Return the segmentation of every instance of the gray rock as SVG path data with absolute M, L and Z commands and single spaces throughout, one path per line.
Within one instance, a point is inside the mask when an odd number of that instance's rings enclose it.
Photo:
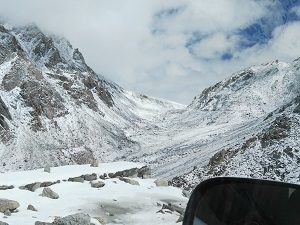
M 50 173 L 51 171 L 51 167 L 48 165 L 44 168 L 44 172 Z
M 88 214 L 78 213 L 76 214 L 71 215 L 61 218 L 59 217 L 55 218 L 55 219 L 52 224 L 55 225 L 90 225 L 91 218 L 90 217 Z
M 54 182 L 49 181 L 43 182 L 40 184 L 40 187 L 48 187 L 61 182 L 60 181 L 59 179 L 58 181 Z
M 181 214 L 176 222 L 177 223 L 179 223 L 183 222 L 184 216 L 182 215 Z
M 138 170 L 138 177 L 143 178 L 143 179 L 150 178 L 151 176 L 151 169 L 147 166 L 145 166 L 143 167 Z
M 8 223 L 0 221 L 0 225 L 10 225 Z
M 119 179 L 124 182 L 127 183 L 128 183 L 132 185 L 139 185 L 139 182 L 128 178 L 120 177 Z
M 15 187 L 12 185 L 1 185 L 0 188 L 0 190 L 7 190 L 12 189 Z
M 114 175 L 114 177 L 137 177 L 138 175 L 138 168 L 132 168 L 134 169 L 130 169 L 116 172 Z
M 91 183 L 91 187 L 96 188 L 100 188 L 105 186 L 105 183 L 104 183 L 100 181 L 91 181 L 93 182 L 89 182 Z
M 39 221 L 37 221 L 36 220 L 35 225 L 52 225 L 52 223 L 43 222 Z
M 189 198 L 191 196 L 191 192 L 187 190 L 183 190 L 182 193 L 183 196 L 187 198 Z
M 84 180 L 89 181 L 97 180 L 97 174 L 93 173 L 94 174 L 88 174 L 80 176 L 84 178 Z
M 47 197 L 53 199 L 58 199 L 59 197 L 59 195 L 50 188 L 49 187 L 45 187 L 47 188 L 44 188 L 42 193 L 41 196 L 43 197 Z
M 10 210 L 6 210 L 4 213 L 5 216 L 11 216 L 11 211 Z
M 32 192 L 33 192 L 37 189 L 40 188 L 41 183 L 40 182 L 36 182 L 34 183 L 28 184 L 24 186 L 24 189 L 28 190 Z
M 36 211 L 38 211 L 33 205 L 29 204 L 27 208 L 27 210 Z
M 95 160 L 91 163 L 91 167 L 98 167 L 99 165 L 99 161 L 97 159 L 93 159 Z
M 177 212 L 182 215 L 184 214 L 185 209 L 182 207 L 169 203 L 168 205 L 164 204 L 163 203 L 162 210 L 165 209 L 169 210 L 173 212 Z
M 166 180 L 160 179 L 158 179 L 153 182 L 157 185 L 155 186 L 161 187 L 165 187 L 169 186 L 169 182 Z
M 69 178 L 68 181 L 74 182 L 78 182 L 83 183 L 84 182 L 84 178 L 82 177 L 72 177 L 74 178 Z
M 16 201 L 5 199 L 0 198 L 0 212 L 4 213 L 4 212 L 8 210 L 11 211 L 15 210 L 16 209 L 21 205 Z

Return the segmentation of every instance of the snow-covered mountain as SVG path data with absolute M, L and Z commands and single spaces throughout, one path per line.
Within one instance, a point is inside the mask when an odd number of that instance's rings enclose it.
M 133 151 L 139 151 L 140 145 L 129 138 L 124 131 L 126 127 L 136 127 L 139 123 L 147 124 L 156 114 L 173 109 L 182 108 L 182 105 L 137 94 L 127 91 L 97 74 L 87 65 L 81 53 L 63 38 L 44 33 L 38 28 L 32 25 L 21 27 L 11 27 L 7 25 L 0 25 L 0 150 L 0 171 L 22 169 L 30 169 L 41 167 L 46 163 L 53 165 L 60 165 L 76 163 L 87 163 L 95 158 L 101 161 L 109 161 L 124 157 Z
M 139 159 L 145 163 L 152 165 L 156 176 L 170 178 L 185 173 L 173 180 L 174 184 L 184 186 L 193 185 L 209 177 L 226 175 L 233 176 L 261 177 L 294 182 L 299 182 L 300 171 L 299 166 L 300 159 L 299 148 L 300 139 L 298 134 L 299 124 L 300 58 L 290 63 L 284 63 L 276 61 L 261 65 L 248 68 L 237 73 L 213 86 L 206 89 L 185 109 L 168 111 L 157 120 L 156 126 L 149 127 L 142 135 L 135 135 L 132 139 L 141 144 L 142 151 L 132 155 L 133 160 Z
M 186 173 L 173 179 L 174 184 L 187 187 L 195 185 L 202 180 L 215 176 L 237 176 L 272 179 L 297 183 L 300 183 L 300 172 L 299 168 L 300 158 L 300 136 L 298 132 L 300 127 L 300 117 L 299 113 L 300 101 L 300 60 L 298 59 L 288 64 L 275 61 L 261 66 L 255 66 L 240 72 L 208 89 L 196 98 L 185 113 L 188 122 L 199 120 L 198 128 L 199 134 L 203 133 L 199 127 L 203 126 L 209 133 L 209 137 L 205 138 L 202 145 L 198 145 L 196 153 L 191 157 L 195 157 L 194 163 L 196 167 Z M 213 127 L 218 127 L 217 131 Z
M 299 182 L 300 171 L 298 167 L 300 160 L 299 146 L 300 142 L 298 131 L 299 127 L 300 79 L 300 58 L 288 63 L 275 61 L 245 69 L 206 89 L 187 107 L 171 102 L 136 94 L 125 90 L 94 72 L 85 62 L 82 54 L 63 38 L 44 33 L 35 26 L 15 27 L 0 26 L 0 126 L 0 171 L 22 169 L 32 169 L 49 164 L 53 166 L 78 163 L 88 163 L 96 159 L 103 161 L 112 161 L 122 159 L 144 163 L 152 167 L 154 176 L 169 178 L 175 177 L 173 183 L 180 186 L 191 186 L 208 177 L 220 175 L 261 177 Z

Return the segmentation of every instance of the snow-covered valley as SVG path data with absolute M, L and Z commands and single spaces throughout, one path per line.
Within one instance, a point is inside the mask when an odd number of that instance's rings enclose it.
M 154 179 L 166 179 L 174 186 L 190 190 L 201 181 L 214 176 L 238 176 L 271 179 L 299 183 L 300 141 L 300 58 L 288 63 L 275 61 L 250 67 L 235 73 L 224 80 L 206 89 L 193 100 L 188 106 L 131 92 L 97 74 L 86 63 L 82 54 L 65 39 L 54 35 L 45 33 L 35 26 L 12 27 L 6 24 L 0 26 L 0 185 L 14 185 L 15 189 L 0 191 L 0 198 L 10 198 L 21 202 L 19 212 L 5 219 L 11 224 L 20 224 L 22 217 L 27 218 L 23 224 L 31 224 L 38 220 L 49 222 L 56 216 L 64 216 L 76 213 L 81 210 L 93 217 L 102 216 L 108 219 L 107 223 L 134 224 L 154 224 L 174 224 L 178 218 L 178 213 L 156 213 L 161 205 L 176 202 L 184 205 L 187 199 L 183 197 L 180 189 L 169 187 L 156 187 Z M 153 179 L 131 178 L 141 185 L 128 184 L 118 178 L 104 179 L 105 187 L 92 189 L 90 183 L 63 182 L 63 180 L 89 173 L 96 173 L 98 180 L 100 174 L 145 165 L 151 167 Z M 62 197 L 57 200 L 41 199 L 42 187 L 33 192 L 21 190 L 17 187 L 34 182 L 56 181 L 62 181 L 51 186 Z M 41 210 L 37 212 L 30 212 L 25 208 L 31 203 Z M 94 168 L 84 165 L 100 161 L 100 168 Z M 51 173 L 44 173 L 40 168 L 52 166 Z M 109 209 L 117 211 L 116 217 L 109 217 Z M 51 210 L 47 208 L 49 203 L 55 204 Z M 125 160 L 133 163 L 119 162 Z
M 118 172 L 138 168 L 143 168 L 142 164 L 127 162 L 117 162 L 113 163 L 103 163 L 96 167 L 92 167 L 89 165 L 75 165 L 52 168 L 50 172 L 46 172 L 42 169 L 28 171 L 12 172 L 0 174 L 1 185 L 14 186 L 14 188 L 6 190 L 0 190 L 0 207 L 2 210 L 1 199 L 7 199 L 17 201 L 20 206 L 15 210 L 13 210 L 10 216 L 1 215 L 0 220 L 11 225 L 33 225 L 36 221 L 52 223 L 56 217 L 63 217 L 80 213 L 89 215 L 91 223 L 96 225 L 105 224 L 150 224 L 175 224 L 181 215 L 179 212 L 184 209 L 188 199 L 182 195 L 181 189 L 168 186 L 158 186 L 153 178 L 142 179 L 136 174 L 132 173 L 132 178 L 127 178 L 130 183 L 122 181 L 119 177 L 111 178 L 108 175 Z M 56 199 L 41 196 L 46 183 L 55 182 L 49 188 L 60 196 Z M 22 188 L 23 185 L 40 182 L 43 187 L 27 189 Z M 83 180 L 79 180 L 71 182 L 69 178 L 79 177 L 87 174 L 91 176 Z M 162 206 L 177 206 L 177 211 L 173 211 Z M 91 187 L 91 182 L 94 183 L 100 182 L 102 185 L 98 187 Z M 28 205 L 32 205 L 37 211 L 27 209 Z M 100 179 L 105 173 L 107 177 Z

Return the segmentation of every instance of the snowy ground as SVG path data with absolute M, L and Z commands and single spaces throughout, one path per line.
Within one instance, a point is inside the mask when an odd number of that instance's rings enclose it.
M 125 162 L 117 162 L 113 163 L 104 163 L 97 167 L 91 167 L 88 165 L 62 166 L 64 167 L 51 168 L 51 173 L 45 173 L 42 169 L 30 171 L 12 172 L 0 174 L 0 185 L 14 185 L 15 189 L 0 191 L 0 198 L 4 198 L 18 201 L 20 204 L 19 211 L 6 218 L 0 214 L 0 221 L 6 222 L 12 225 L 32 225 L 37 221 L 52 222 L 55 216 L 65 216 L 79 212 L 86 213 L 93 217 L 92 222 L 97 225 L 102 223 L 93 218 L 98 217 L 105 221 L 105 224 L 126 224 L 130 225 L 141 224 L 145 225 L 162 224 L 167 225 L 175 224 L 180 215 L 175 212 L 156 213 L 163 207 L 158 205 L 171 203 L 185 207 L 188 198 L 183 197 L 181 190 L 173 187 L 157 187 L 154 182 L 154 179 L 148 179 L 132 178 L 140 183 L 139 186 L 126 183 L 116 178 L 112 179 L 102 180 L 106 185 L 101 188 L 91 188 L 89 182 L 80 183 L 70 182 L 62 182 L 66 179 L 84 174 L 95 173 L 99 176 L 105 173 L 115 172 L 136 167 L 141 168 L 141 164 Z M 34 192 L 18 189 L 19 186 L 35 182 L 54 181 L 61 180 L 61 183 L 49 187 L 60 195 L 60 199 L 51 199 L 39 196 L 43 192 L 41 187 Z M 37 208 L 37 212 L 26 210 L 29 203 Z

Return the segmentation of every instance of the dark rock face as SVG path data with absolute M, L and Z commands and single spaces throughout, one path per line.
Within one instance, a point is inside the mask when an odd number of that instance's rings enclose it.
M 33 25 L 29 26 L 28 26 L 20 28 L 14 29 L 14 31 L 17 35 L 20 41 L 24 42 L 25 43 L 30 43 L 31 41 L 33 48 L 31 49 L 26 49 L 31 56 L 34 61 L 38 61 L 42 58 L 46 58 L 48 60 L 44 63 L 47 67 L 52 68 L 56 66 L 58 64 L 63 61 L 63 60 L 60 55 L 58 50 L 55 46 L 52 39 L 41 32 L 38 28 Z
M 0 96 L 0 140 L 4 142 L 5 144 L 11 138 L 10 129 L 8 124 L 6 120 L 12 120 L 12 118 L 8 108 Z
M 21 87 L 27 80 L 38 81 L 40 81 L 44 79 L 42 72 L 38 69 L 25 58 L 21 57 L 19 60 L 12 62 L 12 67 L 8 74 L 5 75 L 3 79 L 2 84 L 5 90 L 9 92 L 10 91 L 17 87 Z
M 29 81 L 24 83 L 21 87 L 22 90 L 20 94 L 23 97 L 25 104 L 33 109 L 31 112 L 32 120 L 32 129 L 36 131 L 38 130 L 42 130 L 43 126 L 40 120 L 40 116 L 44 116 L 49 119 L 54 119 L 55 117 L 59 117 L 63 116 L 68 113 L 63 103 L 64 101 L 60 95 L 54 90 L 49 88 L 43 83 L 38 82 L 34 81 Z
M 8 124 L 6 123 L 5 118 L 9 120 L 13 119 L 12 118 L 9 111 L 7 106 L 6 105 L 3 101 L 1 97 L 0 98 L 0 133 L 2 129 L 3 130 L 9 130 Z
M 261 137 L 261 144 L 263 148 L 264 148 L 271 145 L 274 141 L 277 141 L 284 138 L 288 136 L 288 132 L 290 131 L 291 126 L 291 122 L 289 118 L 283 115 L 276 118 L 268 129 L 264 132 L 263 133 Z
M 75 153 L 71 155 L 71 157 L 74 161 L 75 162 L 80 165 L 85 164 L 90 164 L 94 162 L 94 160 L 96 160 L 93 153 L 91 153 L 93 152 L 87 149 L 86 151 L 80 151 Z
M 20 45 L 15 37 L 9 33 L 9 32 L 5 27 L 0 24 L 0 64 L 1 64 L 8 59 L 13 57 L 14 55 L 14 53 L 18 53 L 20 55 L 24 55 L 24 53 Z

